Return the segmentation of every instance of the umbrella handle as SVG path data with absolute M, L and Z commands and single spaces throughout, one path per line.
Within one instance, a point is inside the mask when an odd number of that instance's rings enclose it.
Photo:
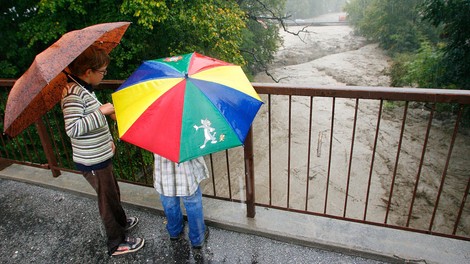
M 68 78 L 69 78 L 82 88 L 91 96 L 97 101 L 100 106 L 103 104 L 97 99 L 95 95 L 91 93 L 77 81 L 69 74 L 65 71 L 64 70 L 61 72 L 65 73 Z

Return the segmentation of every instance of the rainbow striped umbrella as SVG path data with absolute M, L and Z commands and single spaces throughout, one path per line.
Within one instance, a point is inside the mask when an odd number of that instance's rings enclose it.
M 119 136 L 122 140 L 130 143 L 179 163 L 201 156 L 242 145 L 253 121 L 262 103 L 261 99 L 252 86 L 240 66 L 235 65 L 196 53 L 191 53 L 184 55 L 145 61 L 112 95 L 118 126 Z

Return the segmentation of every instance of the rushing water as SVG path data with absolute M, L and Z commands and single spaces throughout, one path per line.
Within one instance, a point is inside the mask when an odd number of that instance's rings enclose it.
M 353 34 L 352 28 L 344 26 L 305 27 L 299 26 L 289 27 L 290 32 L 301 32 L 298 36 L 285 32 L 280 32 L 284 39 L 283 47 L 277 53 L 275 62 L 268 69 L 269 75 L 261 73 L 256 77 L 255 82 L 275 82 L 294 84 L 313 85 L 390 86 L 390 78 L 386 75 L 391 61 L 376 44 L 368 43 L 364 39 Z M 271 130 L 272 135 L 271 150 L 271 184 L 269 180 L 269 165 L 267 107 L 262 108 L 253 126 L 255 146 L 255 177 L 256 202 L 285 206 L 289 198 L 289 208 L 303 209 L 306 195 L 307 155 L 305 148 L 308 137 L 308 98 L 294 97 L 292 104 L 292 134 L 290 171 L 291 181 L 287 183 L 288 115 L 289 105 L 285 97 L 272 96 Z M 327 213 L 342 216 L 348 169 L 355 100 L 338 98 L 335 103 L 335 133 L 333 143 L 332 168 L 330 182 L 326 182 L 328 166 L 329 140 L 332 98 L 314 98 L 314 119 L 312 135 L 314 159 L 310 165 L 309 179 L 308 210 L 319 212 L 324 211 L 325 186 L 329 185 Z M 417 104 L 410 107 L 405 130 L 392 203 L 388 223 L 405 225 L 412 192 L 422 149 L 429 111 L 421 105 Z M 388 201 L 403 113 L 403 105 L 397 104 L 386 107 L 382 116 L 381 129 L 374 166 L 367 220 L 383 222 Z M 413 210 L 412 227 L 428 228 L 449 145 L 453 118 L 435 120 L 431 131 L 424 165 Z M 363 214 L 366 188 L 369 174 L 375 127 L 377 120 L 378 101 L 361 99 L 355 137 L 354 154 L 351 180 L 352 184 L 348 192 L 347 216 L 361 219 Z M 459 134 L 454 149 L 454 153 L 440 201 L 434 230 L 447 232 L 451 229 L 462 198 L 455 195 L 462 193 L 470 176 L 470 164 L 464 159 L 470 150 L 468 135 Z M 225 152 L 214 155 L 215 172 L 218 195 L 244 200 L 244 179 L 243 152 L 238 149 L 228 151 L 230 163 L 227 167 Z M 469 235 L 469 217 L 462 217 L 460 232 Z M 329 18 L 340 17 L 342 13 L 330 14 Z M 205 190 L 212 190 L 211 184 L 205 184 Z M 468 205 L 463 215 L 470 215 Z M 230 168 L 230 176 L 224 171 Z M 228 181 L 232 187 L 229 192 Z M 267 97 L 261 96 L 266 103 Z

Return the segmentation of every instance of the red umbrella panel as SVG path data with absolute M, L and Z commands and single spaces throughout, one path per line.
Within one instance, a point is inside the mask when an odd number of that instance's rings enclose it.
M 175 162 L 181 162 L 215 152 L 242 145 L 254 119 L 262 104 L 261 100 L 244 73 L 240 66 L 235 65 L 196 53 L 191 53 L 184 55 L 154 60 L 145 61 L 112 95 L 116 112 L 119 134 L 121 139 L 167 158 Z
M 99 24 L 66 33 L 58 40 L 44 51 L 38 54 L 30 67 L 15 83 L 11 90 L 6 103 L 4 123 L 4 132 L 13 137 L 25 129 L 57 104 L 60 100 L 63 88 L 67 82 L 66 75 L 61 73 L 68 65 L 86 49 L 91 45 L 95 45 L 109 52 L 118 45 L 130 22 L 116 22 Z

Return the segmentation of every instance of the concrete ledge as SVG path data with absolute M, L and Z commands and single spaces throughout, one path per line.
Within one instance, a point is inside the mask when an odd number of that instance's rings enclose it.
M 463 264 L 470 263 L 470 242 L 368 225 L 282 211 L 267 208 L 257 207 L 255 219 L 246 218 L 246 206 L 243 204 L 207 198 L 204 198 L 204 209 L 206 221 L 210 225 L 229 230 L 266 237 L 290 243 L 319 248 L 330 251 L 345 253 L 378 260 L 400 263 L 444 263 Z M 0 177 L 34 184 L 46 187 L 68 191 L 89 196 L 96 196 L 94 191 L 80 174 L 64 172 L 61 176 L 54 178 L 49 170 L 15 164 L 13 164 L 0 171 Z M 153 188 L 124 183 L 120 182 L 122 201 L 131 205 L 155 210 L 163 215 L 163 210 L 157 194 Z

